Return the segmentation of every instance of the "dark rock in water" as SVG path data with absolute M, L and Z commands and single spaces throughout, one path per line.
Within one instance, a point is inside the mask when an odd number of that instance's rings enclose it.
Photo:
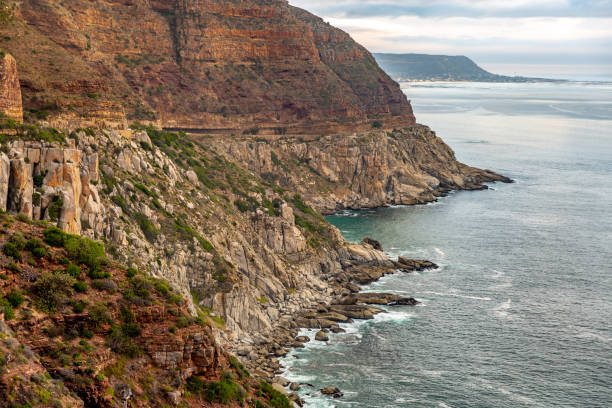
M 300 384 L 296 382 L 292 382 L 289 387 L 291 391 L 296 391 L 300 389 Z
M 326 387 L 320 390 L 322 394 L 331 396 L 334 398 L 339 398 L 343 396 L 343 393 L 336 387 Z
M 371 247 L 377 250 L 381 251 L 383 250 L 382 246 L 379 241 L 369 237 L 364 237 L 361 243 L 370 245 Z
M 384 312 L 384 310 L 376 307 L 364 305 L 333 305 L 332 308 L 339 313 L 340 313 L 353 319 L 366 320 L 373 319 L 375 314 Z
M 331 328 L 330 331 L 334 333 L 343 333 L 347 331 L 343 329 L 338 327 L 339 328 Z
M 315 340 L 320 341 L 325 341 L 325 342 L 329 341 L 329 337 L 326 332 L 325 333 L 322 329 L 321 331 L 318 331 L 315 336 Z
M 294 339 L 298 342 L 302 343 L 306 343 L 310 341 L 310 338 L 307 336 L 298 336 Z
M 406 297 L 394 294 L 384 293 L 378 293 L 368 292 L 366 293 L 360 293 L 343 298 L 339 303 L 343 305 L 353 305 L 363 303 L 367 304 L 386 305 L 390 306 L 401 305 L 415 305 L 419 303 L 417 300 L 411 297 Z
M 432 262 L 424 260 L 416 260 L 410 259 L 399 255 L 398 260 L 395 264 L 397 268 L 405 272 L 417 271 L 421 271 L 429 269 L 434 269 L 439 266 Z

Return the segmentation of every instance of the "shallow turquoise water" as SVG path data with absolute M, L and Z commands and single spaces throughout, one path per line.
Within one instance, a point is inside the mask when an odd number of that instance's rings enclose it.
M 316 389 L 330 385 L 338 386 L 346 395 L 337 401 L 322 397 L 308 386 L 299 391 L 312 407 L 612 407 L 612 86 L 576 84 L 466 84 L 405 86 L 419 121 L 432 127 L 455 151 L 460 161 L 504 173 L 518 182 L 510 185 L 494 184 L 489 191 L 454 193 L 431 205 L 343 213 L 329 218 L 349 240 L 358 241 L 364 236 L 376 237 L 390 255 L 429 259 L 442 266 L 439 270 L 390 276 L 368 288 L 415 296 L 423 305 L 415 307 L 397 307 L 371 321 L 344 326 L 348 333 L 332 335 L 330 345 L 312 342 L 306 349 L 293 352 L 284 362 L 289 368 L 286 377 L 311 383 Z

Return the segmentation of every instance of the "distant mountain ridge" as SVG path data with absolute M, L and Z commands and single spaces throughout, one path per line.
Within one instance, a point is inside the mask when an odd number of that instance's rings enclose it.
M 465 56 L 455 56 L 420 54 L 395 54 L 375 53 L 374 56 L 381 68 L 385 71 L 394 79 L 400 81 L 454 81 L 487 82 L 557 82 L 558 80 L 517 76 L 506 76 L 490 73 L 479 66 L 472 60 Z

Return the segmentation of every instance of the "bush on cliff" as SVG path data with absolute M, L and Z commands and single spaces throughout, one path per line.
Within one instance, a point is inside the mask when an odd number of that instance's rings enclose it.
M 261 396 L 266 396 L 269 400 L 269 405 L 274 408 L 291 408 L 291 404 L 287 397 L 280 392 L 274 389 L 269 383 L 262 381 L 260 384 L 259 389 L 256 393 L 256 395 Z
M 218 402 L 222 404 L 227 404 L 233 401 L 238 401 L 242 403 L 244 399 L 244 392 L 233 379 L 230 373 L 225 373 L 219 382 L 213 381 L 207 382 L 198 377 L 193 376 L 188 378 L 186 381 L 185 388 L 190 392 L 196 394 L 202 394 L 205 399 L 210 402 Z
M 56 227 L 51 227 L 43 231 L 44 241 L 50 245 L 56 247 L 65 247 L 69 258 L 73 261 L 80 264 L 84 264 L 92 271 L 97 271 L 107 261 L 103 244 L 81 236 L 68 234 Z M 99 276 L 103 278 L 108 276 Z
M 36 307 L 41 311 L 49 313 L 56 313 L 63 305 L 67 303 L 73 292 L 72 288 L 75 282 L 72 277 L 62 273 L 55 273 L 47 272 L 40 278 L 36 282 L 31 288 L 31 292 L 35 300 Z

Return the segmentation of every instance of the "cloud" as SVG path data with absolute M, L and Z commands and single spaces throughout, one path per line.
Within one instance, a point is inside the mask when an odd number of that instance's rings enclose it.
M 334 25 L 348 32 L 359 42 L 374 52 L 408 52 L 465 55 L 479 59 L 484 62 L 528 62 L 583 64 L 612 64 L 612 0 L 452 0 L 448 1 L 436 0 L 337 0 L 332 2 L 317 0 L 290 0 L 291 4 L 304 8 L 321 16 Z
M 293 0 L 289 2 L 295 6 L 304 8 L 326 16 L 345 17 L 414 15 L 423 16 L 441 16 L 448 17 L 452 16 L 477 17 L 481 16 L 516 17 L 612 17 L 612 0 L 476 0 L 359 0 L 337 0 L 332 2 L 317 0 Z

